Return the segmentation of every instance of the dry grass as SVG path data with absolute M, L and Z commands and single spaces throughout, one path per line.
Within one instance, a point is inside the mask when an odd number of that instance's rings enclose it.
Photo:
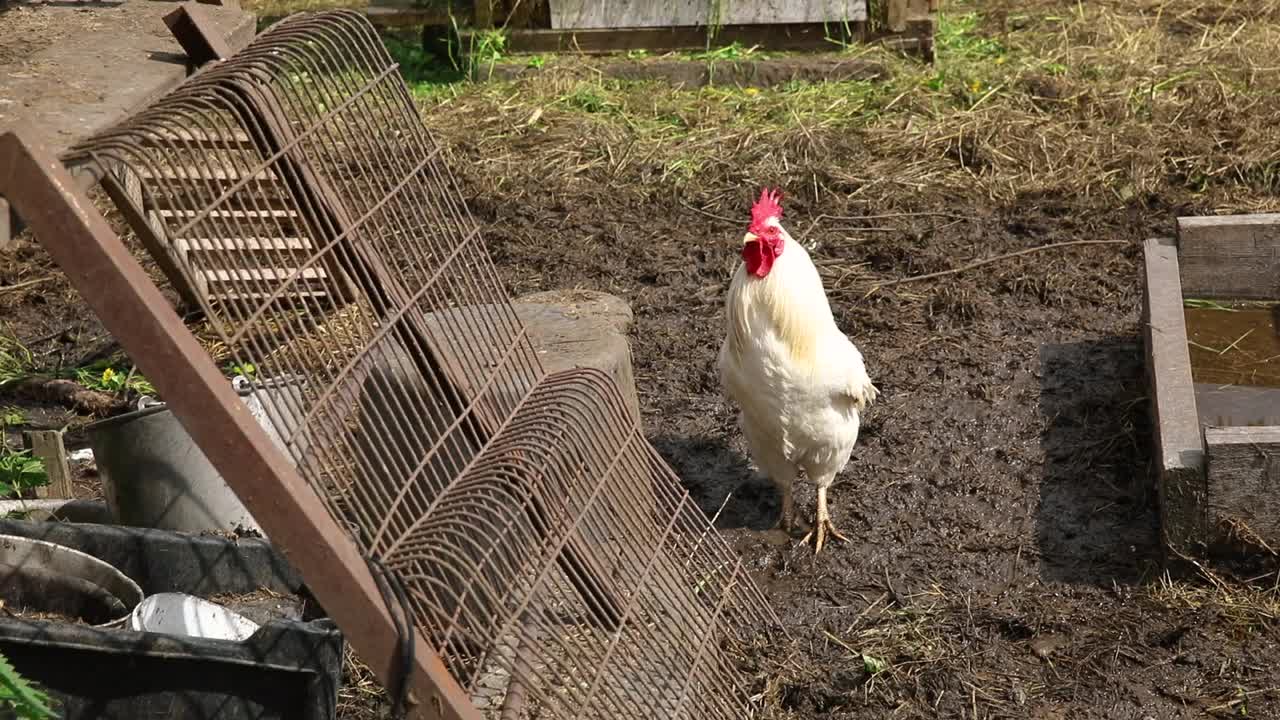
M 970 198 L 1005 204 L 1042 194 L 1070 195 L 1107 210 L 1130 203 L 1190 204 L 1207 211 L 1273 208 L 1272 196 L 1280 186 L 1280 130 L 1267 120 L 1280 112 L 1280 65 L 1274 62 L 1280 2 L 1216 4 L 1181 0 L 1063 4 L 991 2 L 953 2 L 939 30 L 939 62 L 931 68 L 877 49 L 855 48 L 847 52 L 886 63 L 895 76 L 889 83 L 853 82 L 788 87 L 757 92 L 725 89 L 680 90 L 652 83 L 605 81 L 586 74 L 556 73 L 517 82 L 470 86 L 457 95 L 440 93 L 428 102 L 427 123 L 461 147 L 473 147 L 476 170 L 500 184 L 534 171 L 588 176 L 601 167 L 620 177 L 640 177 L 639 190 L 674 183 L 696 196 L 705 178 L 785 179 L 795 194 L 849 196 L 884 210 L 911 204 L 910 198 Z M 820 161 L 824 157 L 865 158 L 863 162 L 834 167 Z M 551 142 L 574 136 L 584 142 Z

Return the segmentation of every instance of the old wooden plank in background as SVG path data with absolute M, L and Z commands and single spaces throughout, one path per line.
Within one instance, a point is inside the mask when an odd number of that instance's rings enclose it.
M 1182 286 L 1185 297 L 1235 299 L 1280 299 L 1280 214 L 1245 214 L 1227 216 L 1181 217 L 1177 219 L 1179 260 Z
M 537 29 L 509 31 L 506 51 L 512 54 L 536 54 L 562 52 L 604 54 L 643 49 L 655 53 L 706 48 L 708 31 L 700 27 L 664 27 L 656 28 L 566 30 Z M 809 23 L 780 25 L 734 25 L 720 28 L 715 37 L 715 45 L 727 45 L 734 42 L 774 51 L 828 50 L 835 47 L 833 40 L 854 41 L 880 39 L 866 36 L 864 23 L 854 23 L 849 27 L 850 33 L 846 37 L 843 26 L 837 27 Z M 896 47 L 903 50 L 919 50 L 927 33 L 922 28 L 920 36 L 896 35 L 886 37 L 885 41 L 900 40 Z M 461 34 L 463 46 L 468 46 L 472 34 L 465 31 Z
M 1224 542 L 1230 541 L 1274 552 L 1280 550 L 1280 427 L 1208 427 L 1204 432 L 1207 451 L 1208 506 L 1209 518 L 1216 525 L 1215 530 Z
M 1144 265 L 1146 289 L 1144 293 L 1143 320 L 1147 371 L 1153 419 L 1162 531 L 1165 547 L 1176 555 L 1197 554 L 1205 541 L 1207 488 L 1204 473 L 1204 448 L 1198 417 L 1188 350 L 1182 294 L 1179 282 L 1178 253 L 1171 239 L 1149 239 L 1144 245 Z
M 553 29 L 597 29 L 643 27 L 673 27 L 740 24 L 775 24 L 821 22 L 861 22 L 867 19 L 867 0 L 664 0 L 660 2 L 649 0 L 550 0 L 551 24 Z
M 13 224 L 11 221 L 11 212 L 9 204 L 4 198 L 0 198 L 0 249 L 3 249 L 9 245 L 13 236 Z
M 74 497 L 73 485 L 63 438 L 63 432 L 56 430 L 48 431 L 27 431 L 24 435 L 24 445 L 31 451 L 32 457 L 38 458 L 43 462 L 49 483 L 35 490 L 39 498 L 56 498 L 61 499 Z

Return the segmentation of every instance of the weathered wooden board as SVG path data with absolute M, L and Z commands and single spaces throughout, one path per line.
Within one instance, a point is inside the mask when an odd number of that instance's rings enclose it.
M 506 51 L 511 54 L 575 53 L 588 54 L 608 54 L 641 49 L 656 53 L 684 50 L 701 50 L 707 46 L 707 30 L 700 27 L 665 27 L 655 28 L 563 30 L 533 29 L 509 31 Z M 721 27 L 715 35 L 715 45 L 727 45 L 736 42 L 746 46 L 756 46 L 763 50 L 778 51 L 829 50 L 833 47 L 832 40 L 868 42 L 877 40 L 902 51 L 917 51 L 929 57 L 931 35 L 926 25 L 911 29 L 918 34 L 887 34 L 872 36 L 865 33 L 865 23 L 852 24 L 845 32 L 845 27 L 810 23 L 778 25 L 734 25 Z M 470 42 L 471 33 L 464 31 L 461 35 L 464 47 Z
M 551 26 L 555 29 L 588 29 L 697 26 L 739 24 L 832 23 L 865 21 L 868 17 L 866 0 L 550 0 Z
M 1248 214 L 1227 216 L 1181 217 L 1177 220 L 1181 280 L 1184 296 L 1200 298 L 1251 299 L 1280 299 L 1280 214 Z
M 37 498 L 74 499 L 74 490 L 62 433 L 60 430 L 46 430 L 44 431 L 27 431 L 24 435 L 24 444 L 34 457 L 42 461 L 49 481 L 47 485 L 36 488 Z
M 1206 535 L 1207 488 L 1204 467 L 1204 447 L 1198 417 L 1188 350 L 1182 293 L 1179 281 L 1179 261 L 1177 248 L 1170 239 L 1149 239 L 1144 245 L 1145 284 L 1143 318 L 1147 371 L 1154 427 L 1155 455 L 1163 538 L 1166 548 L 1177 555 L 1198 554 Z
M 1274 554 L 1280 551 L 1280 427 L 1208 427 L 1204 433 L 1207 450 L 1208 515 L 1214 531 L 1220 538 Z
M 0 198 L 0 249 L 3 249 L 10 244 L 14 233 L 12 232 L 11 213 L 9 203 L 4 198 Z

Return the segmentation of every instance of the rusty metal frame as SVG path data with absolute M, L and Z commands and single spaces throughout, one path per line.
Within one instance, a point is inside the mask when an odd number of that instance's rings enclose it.
M 396 687 L 401 612 L 411 616 L 414 717 L 480 718 L 470 699 L 499 679 L 509 688 L 502 713 L 512 718 L 522 702 L 543 707 L 543 717 L 681 717 L 735 720 L 750 711 L 743 678 L 732 656 L 780 625 L 743 567 L 648 441 L 608 375 L 583 369 L 549 375 L 512 305 L 447 165 L 371 24 L 356 12 L 342 11 L 291 17 L 268 30 L 242 52 L 206 68 L 144 110 L 78 144 L 60 159 L 118 179 L 113 196 L 169 279 L 226 283 L 223 293 L 197 292 L 201 341 L 178 317 L 56 160 L 12 132 L 0 145 L 0 194 L 11 198 L 99 316 L 147 375 L 276 544 L 280 545 L 385 684 Z M 269 411 L 270 435 L 248 414 L 214 364 L 212 348 L 233 364 L 253 363 L 268 378 L 305 377 L 302 394 Z M 366 558 L 397 592 L 385 600 Z M 289 214 L 287 234 L 276 212 Z
M 212 463 L 260 520 L 261 525 L 303 575 L 322 605 L 343 629 L 350 642 L 381 679 L 395 676 L 397 669 L 396 625 L 358 548 L 332 518 L 311 489 L 251 415 L 211 359 L 55 155 L 32 141 L 33 134 L 19 126 L 0 136 L 0 193 L 13 205 L 108 330 L 126 348 L 147 349 L 134 355 L 139 369 L 147 374 L 197 444 L 206 451 Z M 418 642 L 410 671 L 411 717 L 427 720 L 481 720 L 469 699 L 428 643 Z

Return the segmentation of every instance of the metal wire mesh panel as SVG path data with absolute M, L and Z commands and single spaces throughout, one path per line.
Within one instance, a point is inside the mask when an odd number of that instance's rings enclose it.
M 426 132 L 394 64 L 362 14 L 335 12 L 295 16 L 276 25 L 235 57 L 206 69 L 138 115 L 74 147 L 64 159 L 109 171 L 113 194 L 171 280 L 204 313 L 199 335 L 219 363 L 256 369 L 257 392 L 288 386 L 266 404 L 273 438 L 361 550 L 396 571 L 407 589 L 415 624 L 478 706 L 494 716 L 505 703 L 504 717 L 743 718 L 751 713 L 735 655 L 753 633 L 777 623 L 744 569 L 645 439 L 607 375 L 584 369 L 547 376 L 510 303 L 437 145 Z

